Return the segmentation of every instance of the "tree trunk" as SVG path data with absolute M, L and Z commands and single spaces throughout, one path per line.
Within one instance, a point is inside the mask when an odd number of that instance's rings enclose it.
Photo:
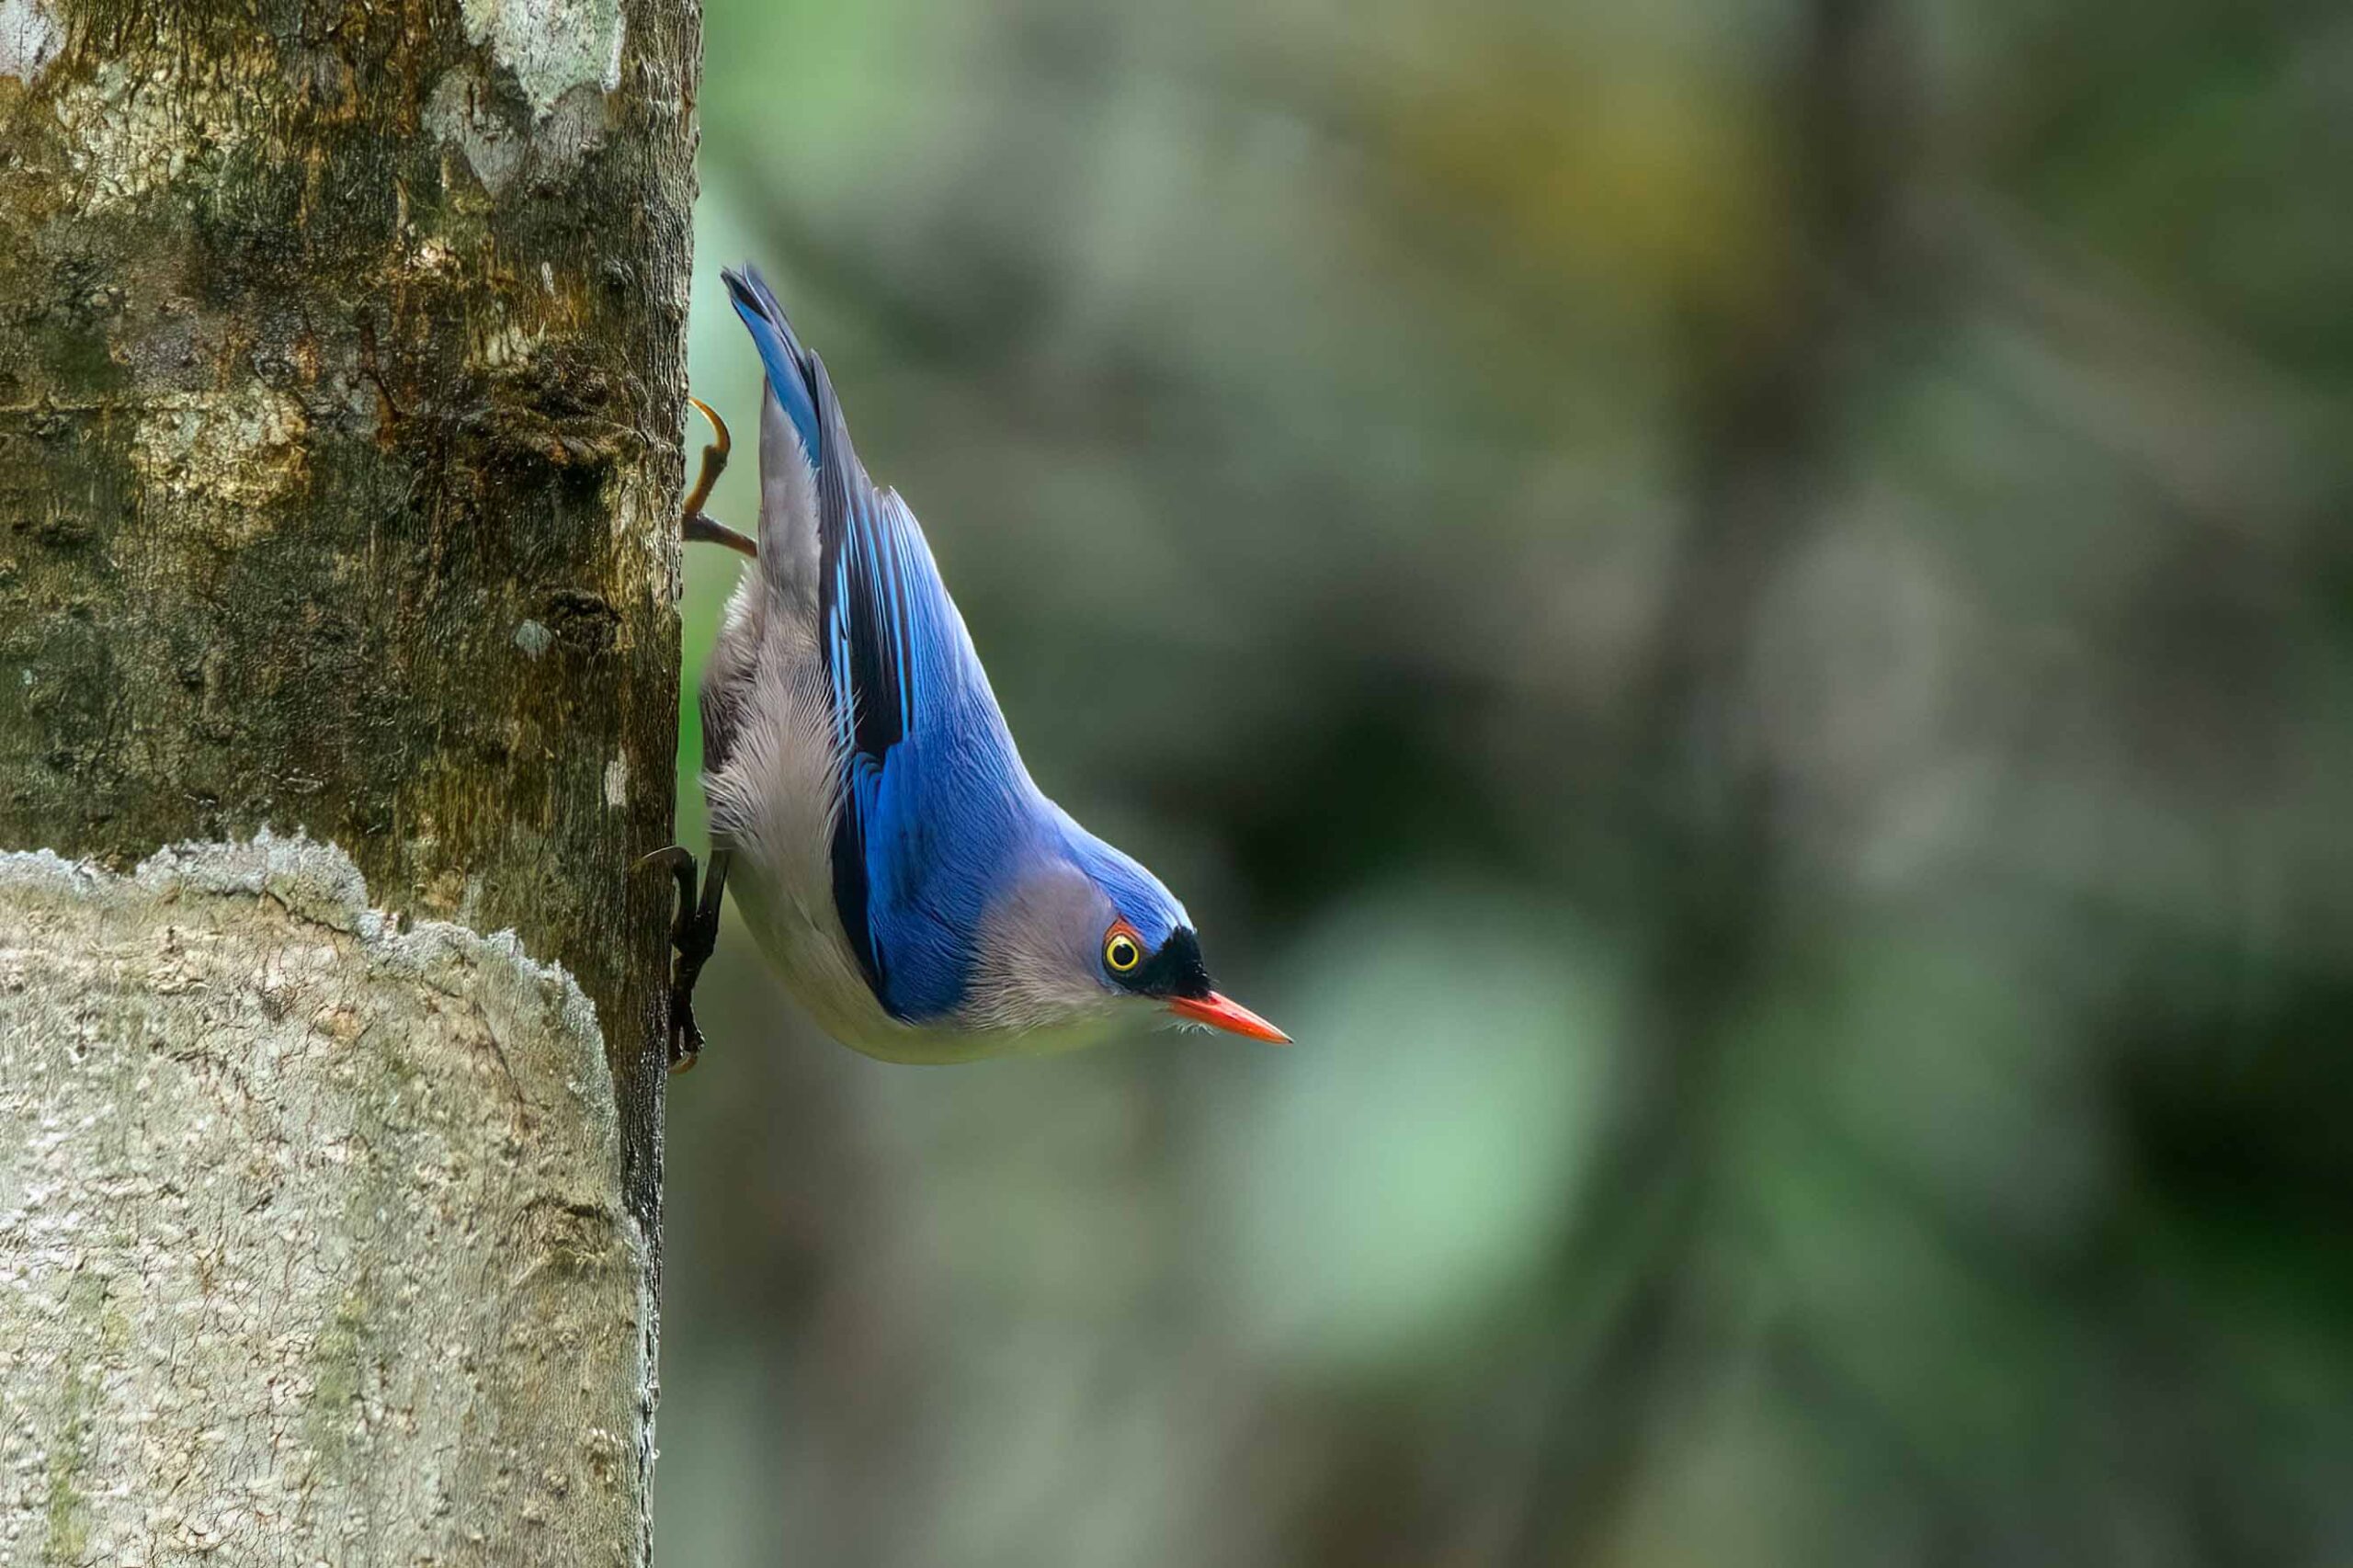
M 0 848 L 56 852 L 0 859 L 0 1562 L 643 1562 L 647 1557 L 668 881 L 631 865 L 670 837 L 677 688 L 676 548 L 699 17 L 691 0 L 0 1 Z

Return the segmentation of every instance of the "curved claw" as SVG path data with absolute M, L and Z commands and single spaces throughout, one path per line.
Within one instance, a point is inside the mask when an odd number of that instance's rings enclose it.
M 756 544 L 753 540 L 704 515 L 702 509 L 732 451 L 732 437 L 726 425 L 710 406 L 690 395 L 688 400 L 711 426 L 716 440 L 704 447 L 695 484 L 683 502 L 681 511 L 681 533 L 686 541 L 721 544 L 747 557 L 756 557 Z
M 631 866 L 632 872 L 640 872 L 657 865 L 673 873 L 681 863 L 692 863 L 693 854 L 684 845 L 673 844 L 639 858 Z
M 725 423 L 708 404 L 690 395 L 688 400 L 712 427 L 716 440 L 703 448 L 696 483 L 683 503 L 682 513 L 690 517 L 700 512 L 718 479 L 723 472 L 732 450 L 732 437 Z
M 701 877 L 696 856 L 682 845 L 671 844 L 641 858 L 632 869 L 660 865 L 676 879 L 678 898 L 670 934 L 674 958 L 669 977 L 669 1067 L 673 1074 L 691 1069 L 706 1043 L 693 1015 L 692 996 L 700 973 L 715 949 L 730 853 L 724 846 L 713 846 L 707 879 Z M 698 880 L 703 884 L 698 898 Z
M 691 1071 L 698 1062 L 705 1043 L 701 1031 L 694 1019 L 690 999 L 674 993 L 672 1002 L 671 1034 L 667 1072 L 675 1076 Z

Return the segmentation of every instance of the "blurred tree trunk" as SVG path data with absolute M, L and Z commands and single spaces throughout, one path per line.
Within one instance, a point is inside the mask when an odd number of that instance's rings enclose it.
M 1638 1199 L 1596 1207 L 1573 1226 L 1558 1256 L 1564 1278 L 1616 1280 L 1610 1312 L 1559 1388 L 1540 1507 L 1529 1510 L 1513 1561 L 1581 1561 L 1611 1554 L 1633 1482 L 1677 1413 L 1677 1370 L 1700 1363 L 1711 1332 L 1709 1236 L 1724 1198 L 1710 1159 L 1723 1096 L 1741 1087 L 1724 1059 L 1783 953 L 1782 802 L 1756 727 L 1752 662 L 1760 604 L 1772 583 L 1815 528 L 1834 459 L 1828 433 L 1853 388 L 1855 322 L 1896 278 L 1927 277 L 1926 258 L 1909 254 L 1892 203 L 1913 148 L 1907 18 L 1875 0 L 1807 0 L 1793 8 L 1780 85 L 1798 131 L 1783 171 L 1790 199 L 1784 253 L 1768 271 L 1789 281 L 1765 332 L 1754 338 L 1700 348 L 1688 520 L 1666 581 L 1656 641 L 1632 701 L 1614 821 L 1638 824 L 1639 876 L 1652 907 L 1636 999 L 1637 1073 L 1588 1190 Z
M 667 880 L 630 867 L 670 836 L 678 665 L 675 597 L 699 16 L 693 0 L 410 0 L 392 5 L 0 0 L 0 849 L 56 851 L 0 861 L 0 1557 L 14 1561 L 440 1562 L 643 1562 L 648 1533 Z

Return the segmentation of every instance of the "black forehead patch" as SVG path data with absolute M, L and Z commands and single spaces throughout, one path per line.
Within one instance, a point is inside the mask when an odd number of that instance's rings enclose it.
M 1127 988 L 1141 994 L 1160 997 L 1206 998 L 1213 990 L 1202 959 L 1197 936 L 1190 928 L 1179 927 L 1133 971 L 1120 979 Z

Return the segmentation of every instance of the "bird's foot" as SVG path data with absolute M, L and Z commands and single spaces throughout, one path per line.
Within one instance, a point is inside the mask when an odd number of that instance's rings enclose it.
M 695 484 L 683 502 L 681 511 L 681 535 L 687 541 L 718 543 L 747 556 L 756 555 L 756 545 L 751 539 L 707 516 L 702 510 L 718 478 L 724 471 L 732 448 L 732 437 L 723 421 L 702 401 L 691 397 L 688 399 L 711 426 L 715 439 L 704 447 Z
M 694 855 L 683 846 L 673 845 L 644 858 L 638 866 L 662 865 L 676 878 L 678 898 L 670 937 L 674 953 L 669 993 L 668 1067 L 673 1074 L 687 1072 L 695 1065 L 706 1042 L 693 1015 L 692 998 L 700 972 L 715 949 L 724 871 L 724 852 L 713 851 L 710 878 L 698 899 L 698 866 Z

